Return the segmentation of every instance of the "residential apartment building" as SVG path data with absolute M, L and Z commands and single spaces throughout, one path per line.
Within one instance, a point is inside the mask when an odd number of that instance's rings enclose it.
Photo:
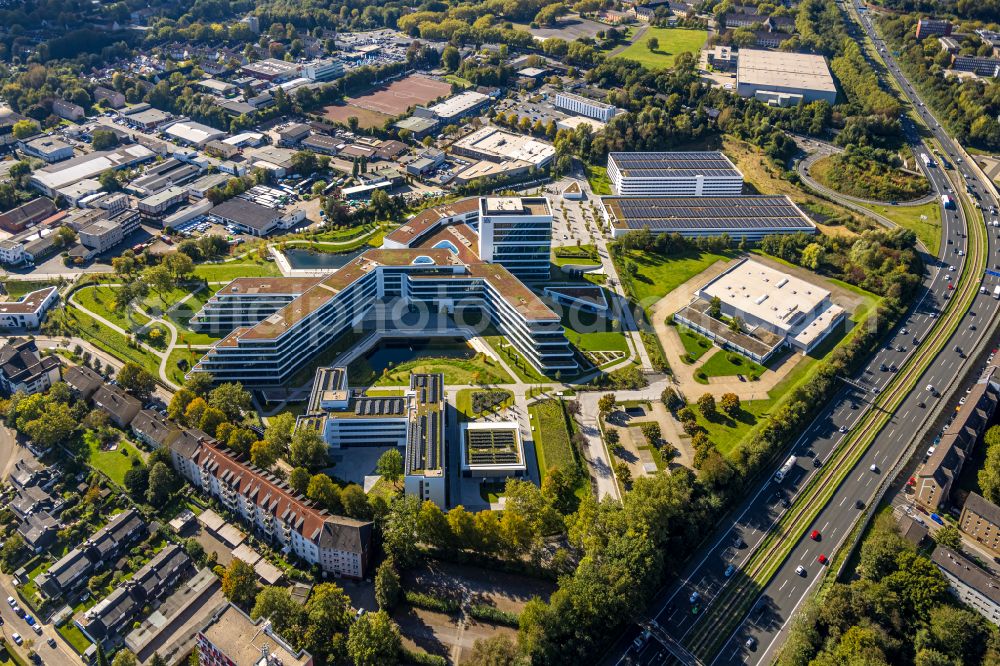
M 996 366 L 991 366 L 972 388 L 962 409 L 941 437 L 933 452 L 915 474 L 914 492 L 917 503 L 931 512 L 936 512 L 949 505 L 952 487 L 961 472 L 965 462 L 971 454 L 978 439 L 986 429 L 996 409 L 1000 384 Z
M 1000 507 L 987 500 L 977 493 L 970 492 L 967 497 L 960 516 L 959 525 L 960 530 L 996 555 L 1000 555 Z
M 215 498 L 232 514 L 237 516 L 260 537 L 268 541 L 279 551 L 293 554 L 310 565 L 318 565 L 323 572 L 339 577 L 361 579 L 366 575 L 370 556 L 372 523 L 329 514 L 325 510 L 319 509 L 288 486 L 286 482 L 254 466 L 206 435 L 196 436 L 193 431 L 186 431 L 186 436 L 176 438 L 170 443 L 171 459 L 176 470 L 196 488 L 207 495 Z
M 88 610 L 83 611 L 74 619 L 74 623 L 94 644 L 101 645 L 107 650 L 112 649 L 123 642 L 135 622 L 143 613 L 143 609 L 155 605 L 162 599 L 185 577 L 193 570 L 191 560 L 180 546 L 170 543 L 155 555 L 129 579 Z
M 32 339 L 15 339 L 4 344 L 0 349 L 0 390 L 9 395 L 19 392 L 30 394 L 44 391 L 60 380 L 60 364 L 56 356 L 40 356 L 37 346 Z
M 219 381 L 239 381 L 249 385 L 277 385 L 287 380 L 297 369 L 334 340 L 349 332 L 376 307 L 401 302 L 449 312 L 468 307 L 483 308 L 493 323 L 536 369 L 549 373 L 573 370 L 578 367 L 557 315 L 512 273 L 541 277 L 543 261 L 547 276 L 552 213 L 546 199 L 534 197 L 521 199 L 468 199 L 426 210 L 386 236 L 382 249 L 367 251 L 342 268 L 315 281 L 298 278 L 250 278 L 234 280 L 209 301 L 196 316 L 197 325 L 220 333 L 224 322 L 241 322 L 206 354 L 192 371 L 209 372 Z M 396 321 L 384 325 L 397 333 L 406 327 Z M 279 303 L 290 294 L 295 297 L 286 305 Z M 470 225 L 481 228 L 482 237 Z
M 94 573 L 112 564 L 130 548 L 148 535 L 148 527 L 135 509 L 127 509 L 111 518 L 107 524 L 78 546 L 61 558 L 35 580 L 39 590 L 49 599 L 57 599 L 69 594 L 79 587 Z
M 621 196 L 663 196 L 668 197 L 737 196 L 742 193 L 743 175 L 721 151 L 703 151 L 699 152 L 613 152 L 609 154 L 607 172 L 615 194 Z
M 80 365 L 72 365 L 65 371 L 63 380 L 69 387 L 74 396 L 78 399 L 89 401 L 96 391 L 103 385 L 104 381 L 100 374 L 88 367 Z
M 989 57 L 963 56 L 956 55 L 952 57 L 951 68 L 957 71 L 970 72 L 980 76 L 997 78 L 1000 74 L 1000 58 Z
M 609 121 L 617 114 L 616 106 L 593 100 L 570 92 L 556 92 L 555 106 L 571 112 L 598 120 L 605 123 Z
M 1000 580 L 964 555 L 944 546 L 938 545 L 933 551 L 931 558 L 949 584 L 949 590 L 960 600 L 972 608 L 990 622 L 1000 626 Z
M 296 651 L 280 636 L 273 631 L 270 621 L 263 618 L 254 621 L 235 605 L 228 604 L 215 613 L 207 624 L 201 627 L 197 635 L 198 666 L 313 666 L 313 657 L 303 650 Z
M 83 118 L 85 111 L 81 106 L 63 99 L 54 99 L 52 105 L 52 113 L 57 116 L 66 120 L 75 121 Z
M 952 31 L 952 24 L 946 20 L 938 20 L 927 18 L 920 18 L 917 23 L 915 36 L 919 39 L 931 35 L 951 35 Z
M 94 406 L 106 412 L 112 421 L 120 428 L 127 428 L 143 406 L 141 402 L 116 385 L 103 383 L 93 394 L 91 400 Z
M 120 92 L 104 87 L 96 87 L 93 95 L 95 102 L 99 102 L 104 101 L 106 105 L 114 109 L 118 109 L 124 107 L 126 103 L 125 96 Z

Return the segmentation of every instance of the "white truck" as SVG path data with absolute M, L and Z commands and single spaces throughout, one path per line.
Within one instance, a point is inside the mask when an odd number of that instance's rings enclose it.
M 776 483 L 781 483 L 785 477 L 795 465 L 797 460 L 796 456 L 792 455 L 786 461 L 780 469 L 775 474 L 773 478 Z
M 993 297 L 996 299 L 1000 299 L 1000 285 L 998 285 L 994 287 L 993 293 Z
M 929 157 L 927 153 L 921 153 L 920 157 L 926 167 L 930 168 L 935 166 L 934 160 Z

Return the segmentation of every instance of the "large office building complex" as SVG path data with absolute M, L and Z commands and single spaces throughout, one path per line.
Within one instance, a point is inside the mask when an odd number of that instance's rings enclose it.
M 740 49 L 737 68 L 737 93 L 743 97 L 753 97 L 776 106 L 790 106 L 803 102 L 822 100 L 834 105 L 837 95 L 837 90 L 825 58 L 819 55 L 748 49 Z
M 721 346 L 741 353 L 760 363 L 764 363 L 777 351 L 789 347 L 807 353 L 823 341 L 846 317 L 845 310 L 832 302 L 830 291 L 751 259 L 746 259 L 735 264 L 696 292 L 696 299 L 673 316 L 676 320 L 707 336 Z M 709 315 L 710 304 L 717 299 L 723 315 L 742 321 L 740 331 L 732 331 L 728 325 Z
M 574 371 L 578 366 L 557 314 L 516 276 L 541 277 L 543 257 L 547 276 L 552 214 L 547 199 L 536 197 L 517 199 L 472 198 L 426 210 L 386 236 L 382 249 L 371 249 L 329 275 L 315 278 L 243 278 L 234 280 L 211 298 L 193 320 L 198 329 L 228 334 L 205 355 L 193 371 L 211 373 L 217 381 L 238 381 L 254 386 L 283 384 L 304 363 L 342 336 L 356 329 L 377 306 L 400 304 L 453 313 L 456 309 L 477 308 L 485 312 L 495 327 L 541 372 Z M 400 321 L 388 324 L 402 333 L 405 325 Z
M 743 175 L 721 151 L 705 152 L 614 152 L 609 154 L 607 172 L 615 194 L 621 196 L 675 196 L 679 197 L 722 196 L 736 196 L 742 193 Z
M 603 211 L 616 238 L 632 231 L 648 229 L 653 233 L 676 233 L 689 238 L 727 235 L 736 240 L 758 241 L 767 235 L 801 233 L 815 234 L 817 230 L 814 224 L 786 195 L 749 195 L 745 196 L 693 197 L 602 197 Z

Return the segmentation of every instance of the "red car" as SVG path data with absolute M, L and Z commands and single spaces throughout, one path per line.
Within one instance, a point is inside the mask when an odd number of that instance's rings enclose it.
M 817 530 L 813 530 L 810 535 L 810 538 L 815 541 L 819 541 L 821 537 L 821 533 Z
M 950 283 L 947 285 L 947 289 L 949 290 L 953 290 L 954 288 L 952 283 Z
M 828 559 L 824 554 L 820 554 L 817 559 L 818 563 L 822 565 L 826 565 L 828 563 Z

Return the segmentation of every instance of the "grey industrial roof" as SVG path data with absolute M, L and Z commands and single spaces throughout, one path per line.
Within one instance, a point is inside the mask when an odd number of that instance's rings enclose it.
M 602 202 L 612 218 L 613 225 L 619 228 L 639 229 L 648 228 L 653 231 L 681 232 L 691 229 L 702 231 L 753 230 L 773 229 L 813 231 L 815 226 L 786 196 L 768 195 L 716 197 L 602 197 Z
M 273 221 L 281 216 L 280 211 L 270 208 L 239 198 L 233 198 L 214 207 L 209 213 L 220 218 L 236 222 L 245 226 L 261 230 L 266 229 Z
M 657 177 L 664 178 L 693 177 L 699 175 L 713 177 L 743 177 L 726 155 L 718 151 L 700 151 L 698 152 L 614 152 L 609 154 L 609 163 L 613 160 L 623 176 L 647 178 Z

